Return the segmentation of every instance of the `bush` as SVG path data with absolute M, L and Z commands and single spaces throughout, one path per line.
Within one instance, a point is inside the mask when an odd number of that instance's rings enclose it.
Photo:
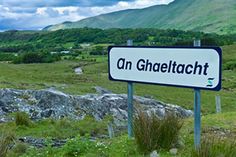
M 17 126 L 30 126 L 31 124 L 31 120 L 30 120 L 28 115 L 26 113 L 22 112 L 17 112 L 15 118 L 15 122 Z
M 48 146 L 41 149 L 40 149 L 36 147 L 28 147 L 25 153 L 21 155 L 19 156 L 21 157 L 63 157 L 61 156 L 66 157 L 64 156 L 63 156 L 60 148 L 56 148 L 51 146 L 52 145 L 48 145 Z M 9 155 L 9 157 L 13 157 L 11 156 Z
M 107 52 L 105 48 L 101 46 L 95 46 L 97 47 L 93 48 L 89 54 L 92 55 L 107 55 Z
M 21 56 L 22 60 L 22 63 L 41 63 L 42 61 L 42 55 L 38 53 L 25 53 Z
M 153 112 L 150 116 L 145 112 L 139 111 L 138 109 L 137 114 L 134 118 L 134 133 L 136 142 L 139 150 L 145 154 L 149 153 L 154 150 L 164 149 L 169 150 L 173 145 L 177 143 L 178 139 L 179 132 L 183 124 L 181 120 L 173 114 L 169 114 L 162 119 L 158 118 Z
M 12 53 L 1 53 L 0 51 L 0 61 L 12 61 L 17 57 Z
M 191 157 L 235 157 L 236 153 L 236 141 L 233 141 L 229 139 L 223 139 L 216 137 L 206 137 L 202 140 L 201 144 L 200 149 L 197 150 L 193 149 L 191 155 Z
M 53 54 L 53 55 L 49 53 L 42 53 L 26 52 L 28 53 L 24 53 L 20 55 L 13 60 L 13 63 L 18 64 L 23 63 L 27 64 L 32 63 L 50 63 L 60 60 L 60 56 L 56 54 Z
M 26 153 L 27 149 L 28 149 L 28 145 L 23 143 L 16 143 L 14 147 L 9 151 L 7 156 L 10 157 L 18 157 Z
M 115 138 L 113 138 L 111 142 L 107 144 L 108 154 L 109 157 L 137 157 L 141 156 L 143 157 L 143 155 L 139 154 L 139 153 L 136 146 L 134 139 L 131 139 L 127 136 L 122 135 L 122 136 Z
M 84 116 L 86 117 L 82 120 L 78 122 L 79 130 L 79 134 L 82 136 L 86 135 L 84 134 L 89 134 L 91 136 L 96 136 L 100 135 L 107 134 L 107 124 L 108 124 L 110 119 L 106 118 L 101 121 L 96 121 L 94 117 L 88 116 Z
M 9 130 L 8 130 L 4 132 L 0 138 L 0 157 L 6 157 L 8 151 L 10 146 L 13 142 L 15 138 L 15 134 Z
M 92 142 L 88 137 L 82 138 L 79 136 L 78 136 L 73 139 L 68 140 L 66 144 L 63 147 L 64 156 L 66 157 L 75 156 L 81 156 L 87 153 L 90 149 L 94 149 L 95 145 L 95 142 Z

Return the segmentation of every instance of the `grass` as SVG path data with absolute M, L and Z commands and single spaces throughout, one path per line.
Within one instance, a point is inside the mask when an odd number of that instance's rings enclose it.
M 17 112 L 15 118 L 15 122 L 16 126 L 30 126 L 32 122 L 31 121 L 29 118 L 30 117 L 26 114 L 28 113 L 21 112 Z
M 83 120 L 79 121 L 66 119 L 57 120 L 47 119 L 36 122 L 31 122 L 30 125 L 25 125 L 25 123 L 22 124 L 24 125 L 18 125 L 17 126 L 15 122 L 4 123 L 0 124 L 0 134 L 5 133 L 2 131 L 7 130 L 11 130 L 15 132 L 16 132 L 16 136 L 20 136 L 21 137 L 26 136 L 30 136 L 38 138 L 55 138 L 64 139 L 73 137 L 79 134 L 83 137 L 86 133 L 87 134 L 91 136 L 106 135 L 108 135 L 107 128 L 107 123 L 108 125 L 110 119 L 109 117 L 105 119 L 102 121 L 96 121 L 94 120 L 95 119 L 88 116 Z
M 159 150 L 161 149 L 168 150 L 177 145 L 179 136 L 179 133 L 183 123 L 182 122 L 179 118 L 174 115 L 174 113 L 167 114 L 162 120 L 153 113 L 149 114 L 142 111 L 138 110 L 137 114 L 134 119 L 134 130 L 135 140 L 140 151 L 146 154 L 147 154 L 155 150 Z
M 235 157 L 236 151 L 236 141 L 232 141 L 231 139 L 227 139 L 219 138 L 215 139 L 215 137 L 206 137 L 202 140 L 201 145 L 201 146 L 199 149 L 195 150 L 194 148 L 191 154 L 191 157 Z
M 22 144 L 15 141 L 17 144 L 15 148 L 9 151 L 9 157 L 14 157 L 15 154 L 20 154 L 24 156 L 30 157 L 35 156 L 61 157 L 66 154 L 75 153 L 81 153 L 80 156 L 89 157 L 95 157 L 99 156 L 104 157 L 123 157 L 127 156 L 136 157 L 148 157 L 142 153 L 138 151 L 138 147 L 139 148 L 134 139 L 128 139 L 127 134 L 116 137 L 112 139 L 99 139 L 93 142 L 88 140 L 89 135 L 81 136 L 79 134 L 79 128 L 88 129 L 95 124 L 89 120 L 84 120 L 83 124 L 76 121 L 59 120 L 55 121 L 49 119 L 34 123 L 31 127 L 19 126 L 15 126 L 15 123 L 5 123 L 0 125 L 0 134 L 8 140 L 9 143 L 12 143 L 12 138 L 6 138 L 7 137 L 14 137 L 31 136 L 40 138 L 45 137 L 46 139 L 57 138 L 66 138 L 71 139 L 65 146 L 58 148 L 53 148 L 49 146 L 41 149 L 32 148 L 27 145 Z M 233 141 L 226 141 L 226 143 L 219 143 L 217 140 L 213 141 L 207 141 L 211 143 L 214 149 L 216 145 L 217 150 L 222 150 L 223 148 L 225 153 L 232 147 L 229 147 L 235 143 L 232 142 L 236 139 L 236 112 L 227 112 L 229 113 L 207 115 L 202 117 L 202 137 L 207 137 L 210 135 L 217 139 L 224 138 L 226 137 L 233 140 Z M 180 131 L 180 135 L 179 140 L 183 141 L 183 146 L 178 148 L 178 152 L 176 157 L 190 157 L 191 153 L 193 153 L 193 117 L 188 119 L 184 120 L 184 124 Z M 172 157 L 168 150 L 161 149 L 157 151 L 160 153 L 161 157 Z M 230 134 L 226 136 L 217 133 L 217 130 L 230 130 Z M 6 130 L 11 130 L 10 136 L 6 136 Z M 107 128 L 103 125 L 100 125 L 99 128 Z M 203 146 L 205 143 L 204 138 L 202 138 Z M 58 130 L 58 133 L 55 132 L 55 129 Z M 202 149 L 210 147 L 202 147 Z M 198 157 L 197 155 L 192 157 Z M 235 147 L 232 148 L 235 150 Z
M 26 144 L 18 142 L 19 143 L 16 143 L 14 147 L 7 153 L 7 157 L 18 157 L 25 154 L 26 153 L 29 146 Z
M 201 140 L 203 144 L 206 142 L 204 137 L 210 137 L 210 136 L 216 139 L 225 138 L 231 139 L 234 140 L 236 139 L 236 112 L 226 112 L 228 113 L 215 114 L 211 114 L 203 116 L 201 121 L 202 123 L 201 128 L 202 132 L 201 137 L 202 135 L 202 140 Z M 179 154 L 181 154 L 180 157 L 189 157 L 194 147 L 193 140 L 194 136 L 193 127 L 193 118 L 188 118 L 190 119 L 186 119 L 184 124 L 181 130 L 180 136 L 185 145 L 184 149 L 180 150 Z M 215 141 L 215 143 L 210 143 L 213 145 L 217 144 L 219 142 Z M 221 133 L 224 132 L 228 132 L 230 133 L 223 134 Z M 224 147 L 224 144 L 221 146 Z
M 21 157 L 33 157 L 31 156 L 43 157 L 47 156 L 48 157 L 78 157 L 76 156 L 83 157 L 145 157 L 141 154 L 139 154 L 135 145 L 134 140 L 130 139 L 129 140 L 127 136 L 122 136 L 111 140 L 95 141 L 91 141 L 86 137 L 76 136 L 76 137 L 70 140 L 61 148 L 55 148 L 47 147 L 39 150 L 34 148 L 29 148 L 25 154 Z
M 14 143 L 15 137 L 14 131 L 13 133 L 11 130 L 5 130 L 1 133 L 0 140 L 0 156 L 2 157 L 6 157 L 7 153 L 10 148 L 10 145 Z

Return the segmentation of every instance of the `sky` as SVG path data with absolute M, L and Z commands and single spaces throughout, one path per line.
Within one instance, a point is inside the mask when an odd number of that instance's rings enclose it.
M 49 25 L 61 23 L 67 21 L 77 21 L 89 17 L 111 12 L 128 9 L 143 8 L 155 5 L 164 4 L 168 4 L 174 0 L 0 0 L 0 31 L 16 29 L 21 30 L 39 30 Z

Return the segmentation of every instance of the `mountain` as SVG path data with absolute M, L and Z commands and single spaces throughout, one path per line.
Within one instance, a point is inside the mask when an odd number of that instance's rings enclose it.
M 77 22 L 66 22 L 64 23 L 46 27 L 45 30 L 53 30 L 75 28 L 89 27 L 106 29 L 107 28 L 148 28 L 171 29 L 189 30 L 196 31 L 201 31 L 209 33 L 227 34 L 236 33 L 236 0 L 177 0 L 167 5 L 158 5 L 142 9 L 125 10 L 101 15 L 81 20 Z

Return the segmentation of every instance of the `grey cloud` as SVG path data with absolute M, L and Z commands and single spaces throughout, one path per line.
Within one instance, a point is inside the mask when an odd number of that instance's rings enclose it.
M 18 13 L 35 13 L 37 9 L 38 8 L 29 8 L 15 7 L 10 7 L 12 8 L 8 8 L 13 12 Z
M 9 7 L 38 7 L 58 7 L 75 6 L 85 7 L 100 6 L 107 6 L 112 5 L 117 3 L 121 0 L 67 0 L 69 1 L 63 0 L 2 0 L 0 1 L 0 5 L 1 5 Z M 136 0 L 122 0 L 123 1 L 131 2 Z
M 54 17 L 60 16 L 59 15 L 58 11 L 55 10 L 51 8 L 47 8 L 45 12 L 49 15 L 47 16 Z
M 91 12 L 91 8 L 87 7 L 83 7 L 85 8 L 79 8 L 77 12 L 78 12 L 79 15 L 84 16 L 88 16 L 86 17 L 93 16 L 95 15 Z
M 92 7 L 97 6 L 103 7 L 101 6 L 109 6 L 117 4 L 120 1 L 132 2 L 136 0 L 0 0 L 0 30 L 17 29 L 37 29 L 42 28 L 48 25 L 60 23 L 66 21 L 74 21 L 79 20 L 83 18 L 96 15 L 96 14 L 92 9 Z M 75 6 L 72 8 L 78 8 L 73 10 L 67 9 L 58 9 L 58 7 L 67 7 L 70 6 Z M 42 14 L 38 13 L 39 9 L 43 9 Z M 59 13 L 60 10 L 60 15 Z

